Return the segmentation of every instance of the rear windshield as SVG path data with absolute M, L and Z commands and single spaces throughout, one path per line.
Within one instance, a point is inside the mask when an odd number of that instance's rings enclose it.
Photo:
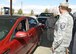
M 52 13 L 41 13 L 40 16 L 44 16 L 49 17 L 53 15 Z
M 48 18 L 38 18 L 38 22 L 44 24 L 45 24 L 45 23 L 47 19 Z

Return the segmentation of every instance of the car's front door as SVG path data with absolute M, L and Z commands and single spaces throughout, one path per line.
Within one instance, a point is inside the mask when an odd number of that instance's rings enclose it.
M 23 20 L 19 22 L 16 26 L 16 28 L 15 28 L 10 40 L 11 41 L 10 44 L 10 48 L 9 46 L 10 52 L 10 54 L 21 54 L 25 53 L 24 47 L 26 46 L 26 42 L 23 38 L 17 39 L 19 38 L 15 38 L 17 32 L 22 31 L 22 32 L 26 32 L 26 29 L 25 24 L 26 20 Z

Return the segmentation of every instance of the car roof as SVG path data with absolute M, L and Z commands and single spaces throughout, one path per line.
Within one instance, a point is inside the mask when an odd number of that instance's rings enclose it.
M 17 19 L 21 17 L 22 16 L 16 16 L 4 15 L 0 15 L 0 19 Z

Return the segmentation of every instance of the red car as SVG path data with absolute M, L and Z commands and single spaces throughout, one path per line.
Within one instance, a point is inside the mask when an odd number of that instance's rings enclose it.
M 0 54 L 32 54 L 32 52 L 36 47 L 38 44 L 40 35 L 42 34 L 42 29 L 43 25 L 38 25 L 37 21 L 33 18 L 32 17 L 18 16 L 0 16 Z

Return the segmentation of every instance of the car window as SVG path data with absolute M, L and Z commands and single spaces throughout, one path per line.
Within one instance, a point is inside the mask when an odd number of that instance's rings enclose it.
M 22 20 L 24 21 L 19 22 L 12 35 L 11 40 L 15 37 L 15 34 L 19 31 L 24 31 L 25 33 L 26 29 L 26 23 L 25 25 L 26 20 Z
M 22 31 L 26 31 L 26 27 L 25 20 L 24 20 L 19 23 L 18 24 L 15 30 L 15 32 Z
M 0 40 L 4 39 L 9 32 L 13 25 L 14 25 L 15 21 L 14 19 L 6 19 L 2 18 L 4 19 L 0 19 Z
M 29 24 L 29 28 L 31 28 L 37 26 L 37 21 L 34 19 L 33 18 L 29 18 L 29 22 L 28 20 Z
M 8 31 L 7 29 L 0 29 L 0 40 L 1 40 L 7 35 Z

